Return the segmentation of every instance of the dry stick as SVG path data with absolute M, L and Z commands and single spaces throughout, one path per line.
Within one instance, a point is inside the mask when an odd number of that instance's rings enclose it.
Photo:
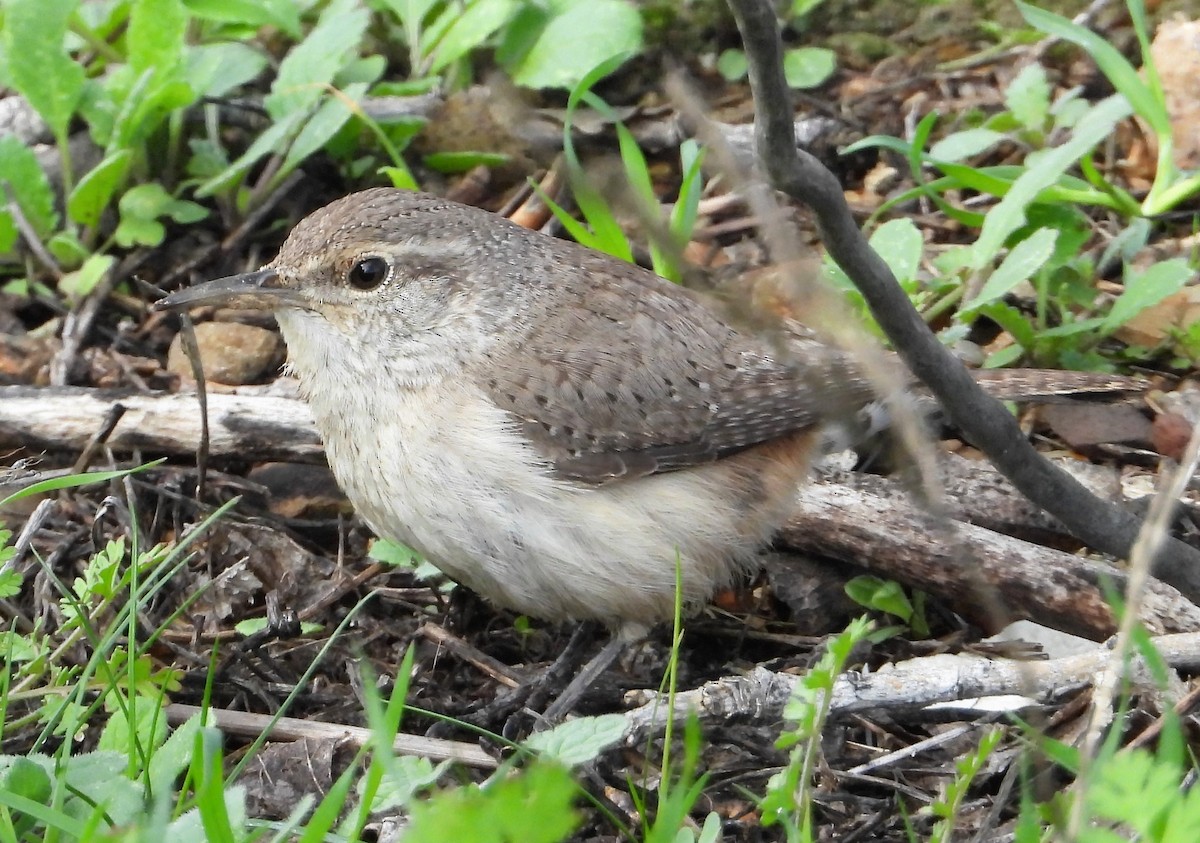
M 198 715 L 205 715 L 205 723 L 226 733 L 249 737 L 258 737 L 265 729 L 270 728 L 270 739 L 277 741 L 293 741 L 302 739 L 346 741 L 355 746 L 367 745 L 374 739 L 371 729 L 356 726 L 285 717 L 274 718 L 270 716 L 212 708 L 205 710 L 199 707 L 177 703 L 166 706 L 167 723 L 177 726 Z M 496 769 L 498 762 L 474 744 L 397 733 L 392 748 L 397 754 L 422 756 L 435 760 L 453 760 L 469 766 L 484 769 Z
M 1037 701 L 1049 701 L 1066 689 L 1092 685 L 1112 653 L 1106 646 L 1098 645 L 1092 650 L 1072 656 L 1037 662 L 946 654 L 915 658 L 872 672 L 851 670 L 835 678 L 830 698 L 831 717 L 840 720 L 858 714 L 884 711 L 896 717 L 920 711 L 933 704 L 1015 694 Z M 668 709 L 665 696 L 649 690 L 627 692 L 626 702 L 639 706 L 625 713 L 625 744 L 632 747 L 663 731 L 669 719 L 696 714 L 702 723 L 728 723 L 732 718 L 745 723 L 776 723 L 801 678 L 757 667 L 745 674 L 714 680 L 694 690 L 677 694 L 673 711 Z M 1178 671 L 1200 670 L 1200 632 L 1156 636 L 1150 640 L 1166 664 Z M 1148 670 L 1140 658 L 1133 674 L 1138 682 L 1153 684 Z
M 728 0 L 744 42 L 755 105 L 758 156 L 772 184 L 815 211 L 826 248 L 864 296 L 873 315 L 912 371 L 928 386 L 969 441 L 981 449 L 1024 495 L 1057 517 L 1076 537 L 1095 549 L 1121 558 L 1130 555 L 1141 521 L 1130 512 L 1096 498 L 1077 481 L 1042 458 L 1025 437 L 1013 416 L 998 402 L 981 391 L 961 363 L 936 339 L 901 289 L 884 261 L 870 248 L 854 220 L 837 179 L 811 155 L 796 146 L 791 105 L 782 69 L 782 47 L 773 9 L 766 0 Z M 1177 540 L 1167 539 L 1154 560 L 1153 574 L 1179 589 L 1192 600 L 1200 602 L 1200 552 Z
M 107 441 L 128 409 L 120 403 L 114 403 L 109 409 L 100 425 L 85 446 L 70 470 L 72 474 L 81 474 L 87 470 L 99 449 Z

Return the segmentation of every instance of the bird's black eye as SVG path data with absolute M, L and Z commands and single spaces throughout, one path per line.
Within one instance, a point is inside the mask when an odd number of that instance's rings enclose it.
M 387 279 L 389 272 L 389 265 L 384 258 L 376 256 L 370 256 L 357 261 L 348 273 L 348 280 L 351 286 L 361 290 L 370 290 L 379 286 Z

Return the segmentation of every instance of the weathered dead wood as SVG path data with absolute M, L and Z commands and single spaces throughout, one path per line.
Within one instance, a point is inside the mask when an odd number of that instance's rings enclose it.
M 82 451 L 117 403 L 126 409 L 105 444 L 120 454 L 138 450 L 149 455 L 179 455 L 193 453 L 199 444 L 202 424 L 195 394 L 146 394 L 129 391 L 76 388 L 38 388 L 23 386 L 0 387 L 0 449 L 24 448 L 32 450 Z M 242 456 L 258 460 L 276 459 L 315 462 L 323 460 L 323 451 L 308 407 L 299 399 L 262 395 L 208 393 L 210 420 L 210 454 L 217 456 Z
M 327 723 L 290 717 L 276 717 L 245 712 L 216 709 L 204 710 L 196 706 L 174 703 L 166 707 L 167 722 L 175 727 L 198 715 L 207 715 L 207 724 L 229 734 L 255 738 L 268 729 L 271 740 L 292 741 L 308 738 L 316 740 L 343 740 L 354 746 L 370 744 L 376 738 L 370 729 L 346 724 Z M 422 756 L 436 761 L 454 760 L 471 767 L 493 770 L 499 763 L 475 744 L 452 741 L 415 735 L 397 734 L 393 742 L 393 749 L 397 754 Z
M 894 715 L 916 711 L 932 704 L 1011 694 L 1023 695 L 1034 701 L 1047 701 L 1062 690 L 1090 685 L 1107 666 L 1113 651 L 1099 644 L 1092 652 L 1046 661 L 1021 661 L 946 654 L 917 658 L 871 673 L 851 670 L 835 679 L 830 708 L 832 717 L 886 710 Z M 731 719 L 777 722 L 799 678 L 758 667 L 745 676 L 724 678 L 676 695 L 674 710 L 669 709 L 667 697 L 652 691 L 633 691 L 625 698 L 640 707 L 626 712 L 626 744 L 637 745 L 662 732 L 670 716 L 679 719 L 694 711 L 703 722 L 727 722 Z M 1163 635 L 1152 642 L 1167 664 L 1178 670 L 1190 672 L 1200 671 L 1200 633 Z M 1137 661 L 1133 675 L 1144 681 L 1147 674 Z
M 779 537 L 785 546 L 809 554 L 850 562 L 942 598 L 957 611 L 992 632 L 1014 620 L 1026 619 L 1098 641 L 1112 634 L 1117 628 L 1101 589 L 1106 576 L 1120 592 L 1123 588 L 1124 574 L 1111 566 L 1016 539 L 969 524 L 934 518 L 910 503 L 826 483 L 808 484 L 797 497 L 796 509 Z M 1155 633 L 1200 630 L 1200 609 L 1173 588 L 1153 579 L 1148 590 L 1142 621 Z
M 1075 548 L 1080 544 L 1059 521 L 1026 498 L 992 465 L 981 459 L 971 459 L 948 452 L 938 459 L 938 472 L 950 517 L 1005 534 L 1041 543 L 1053 542 L 1057 547 Z M 817 474 L 817 480 L 883 497 L 894 503 L 907 503 L 912 500 L 912 489 L 896 476 L 886 476 L 854 471 L 824 471 Z M 1116 503 L 1124 502 L 1119 471 L 1115 467 L 1084 462 L 1073 458 L 1047 458 L 1073 476 L 1097 497 Z

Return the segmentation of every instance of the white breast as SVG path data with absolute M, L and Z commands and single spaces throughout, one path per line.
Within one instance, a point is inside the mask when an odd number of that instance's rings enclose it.
M 519 434 L 512 419 L 463 378 L 448 377 L 391 391 L 374 388 L 380 376 L 366 364 L 329 367 L 305 356 L 289 336 L 293 369 L 301 380 L 326 445 L 329 462 L 348 497 L 376 533 L 418 549 L 447 574 L 500 605 L 546 620 L 597 619 L 633 637 L 671 614 L 674 605 L 676 560 L 682 565 L 685 601 L 691 605 L 707 599 L 745 565 L 774 525 L 774 514 L 753 517 L 735 507 L 729 486 L 738 468 L 728 463 L 596 487 L 559 479 Z

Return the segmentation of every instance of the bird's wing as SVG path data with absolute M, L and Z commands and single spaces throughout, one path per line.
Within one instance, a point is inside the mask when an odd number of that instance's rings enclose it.
M 581 284 L 568 305 L 561 304 L 504 357 L 496 360 L 482 386 L 498 405 L 518 418 L 525 433 L 562 476 L 594 484 L 670 471 L 708 462 L 857 409 L 874 395 L 847 354 L 816 344 L 802 359 L 777 354 L 768 341 L 734 330 L 694 294 L 663 281 L 651 273 L 623 263 L 604 262 L 604 284 Z

